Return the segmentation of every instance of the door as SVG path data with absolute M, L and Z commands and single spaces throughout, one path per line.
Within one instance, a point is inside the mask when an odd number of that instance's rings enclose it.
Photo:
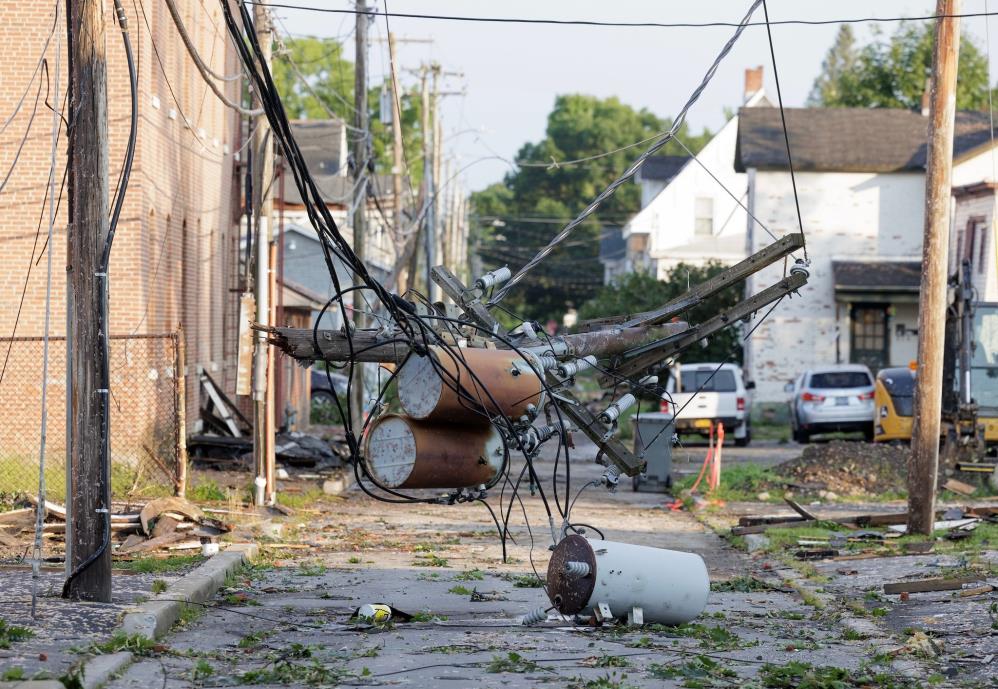
M 850 363 L 866 364 L 874 373 L 888 365 L 889 359 L 889 345 L 887 325 L 887 309 L 884 305 L 858 304 L 851 307 L 851 334 Z

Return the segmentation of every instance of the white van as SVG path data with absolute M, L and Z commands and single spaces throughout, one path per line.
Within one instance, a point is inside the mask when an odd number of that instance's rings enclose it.
M 741 368 L 735 364 L 700 363 L 675 366 L 670 369 L 666 389 L 667 393 L 661 401 L 661 411 L 675 415 L 677 433 L 698 433 L 704 437 L 708 436 L 711 423 L 723 423 L 727 439 L 733 436 L 736 446 L 747 446 L 751 440 L 750 414 L 751 410 L 751 391 L 755 387 L 753 382 L 745 383 Z

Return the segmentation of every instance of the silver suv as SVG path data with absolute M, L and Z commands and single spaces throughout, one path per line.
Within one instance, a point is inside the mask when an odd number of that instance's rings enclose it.
M 874 383 L 870 369 L 862 364 L 828 366 L 807 370 L 785 388 L 792 396 L 790 403 L 790 417 L 794 440 L 801 443 L 808 443 L 814 434 L 833 432 L 862 432 L 867 441 L 873 441 L 875 408 L 874 401 Z

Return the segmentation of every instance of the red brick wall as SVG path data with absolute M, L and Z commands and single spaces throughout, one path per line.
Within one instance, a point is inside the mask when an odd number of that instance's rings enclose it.
M 139 73 L 139 124 L 137 154 L 111 258 L 111 332 L 117 334 L 166 332 L 183 323 L 186 335 L 188 371 L 201 364 L 230 392 L 234 385 L 237 294 L 230 290 L 235 287 L 237 228 L 231 223 L 234 156 L 239 146 L 237 114 L 220 103 L 202 80 L 161 0 L 140 0 L 134 5 L 125 2 Z M 35 237 L 49 173 L 52 117 L 45 105 L 45 76 L 39 76 L 32 84 L 20 112 L 0 135 L 0 181 L 5 176 L 27 127 L 39 82 L 43 87 L 35 119 L 16 166 L 0 196 L 0 335 L 11 336 L 29 264 L 38 259 L 46 230 L 47 206 L 37 242 Z M 51 33 L 57 3 L 63 12 L 63 1 L 0 2 L 0 45 L 4 46 L 0 63 L 0 126 L 11 116 Z M 109 90 L 108 99 L 112 191 L 115 186 L 128 137 L 129 87 L 121 35 L 114 21 L 112 2 L 104 1 Z M 228 41 L 218 2 L 176 0 L 190 34 L 204 60 L 218 73 L 232 74 L 238 71 L 235 53 Z M 65 288 L 66 206 L 64 197 L 53 245 L 52 334 L 65 333 Z M 44 327 L 45 261 L 32 266 L 16 334 L 39 335 Z M 50 88 L 55 88 L 57 47 L 62 50 L 59 103 L 66 93 L 65 20 L 61 15 L 45 55 L 50 63 Z M 199 400 L 196 376 L 188 376 L 188 419 L 196 418 Z M 65 130 L 58 143 L 57 191 L 65 165 Z M 238 100 L 239 80 L 220 84 L 232 100 Z M 145 9 L 145 16 L 135 13 L 135 5 Z

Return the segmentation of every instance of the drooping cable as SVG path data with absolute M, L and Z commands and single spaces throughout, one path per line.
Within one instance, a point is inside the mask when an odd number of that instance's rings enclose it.
M 228 77 L 216 74 L 206 65 L 193 44 L 181 17 L 178 9 L 174 0 L 166 0 L 167 7 L 184 45 L 189 55 L 203 79 L 218 99 L 226 106 L 242 114 L 249 116 L 256 116 L 262 114 L 262 108 L 254 109 L 248 109 L 228 98 L 221 90 L 214 80 L 230 81 L 239 78 L 243 75 L 238 74 Z
M 43 530 L 46 511 L 46 492 L 45 458 L 47 446 L 47 424 L 48 418 L 47 405 L 49 338 L 51 315 L 52 287 L 52 251 L 48 251 L 46 266 L 46 286 L 43 331 L 43 339 L 40 423 L 38 492 L 32 558 L 31 615 L 33 619 L 37 618 L 37 595 L 42 557 Z M 53 108 L 49 172 L 47 190 L 49 204 L 48 235 L 48 244 L 51 245 L 55 224 L 55 177 L 58 143 L 62 127 L 62 120 L 59 112 Z M 56 52 L 54 86 L 54 98 L 58 103 L 61 59 L 62 35 L 60 31 L 56 41 Z M 56 0 L 56 24 L 59 20 L 61 0 Z
M 617 189 L 633 176 L 647 159 L 662 148 L 678 133 L 685 122 L 687 113 L 698 100 L 712 79 L 718 68 L 742 34 L 750 18 L 763 0 L 754 0 L 735 31 L 722 48 L 700 82 L 674 120 L 671 129 L 654 143 L 640 156 L 616 179 L 599 194 L 573 221 L 568 224 L 540 251 L 508 280 L 489 301 L 489 305 L 497 303 L 534 267 L 548 256 L 575 228 L 581 224 L 601 206 L 603 202 L 615 193 Z
M 789 169 L 799 227 L 802 237 L 802 249 L 805 260 L 808 260 L 806 237 L 804 232 L 798 192 L 796 183 L 794 167 L 791 152 L 787 122 L 782 97 L 774 45 L 766 0 L 762 0 L 762 4 L 766 23 L 767 36 L 774 74 L 778 102 Z

